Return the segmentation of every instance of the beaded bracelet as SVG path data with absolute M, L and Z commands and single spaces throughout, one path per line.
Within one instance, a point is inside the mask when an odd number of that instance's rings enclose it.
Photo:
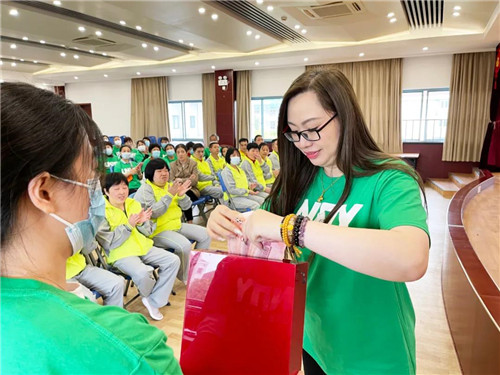
M 303 219 L 300 224 L 301 224 L 299 230 L 298 246 L 303 247 L 305 247 L 304 241 L 306 225 L 307 223 L 310 219 L 306 216 L 307 217 L 303 217 Z
M 299 237 L 301 224 L 304 218 L 302 215 L 298 215 L 296 219 L 293 231 L 293 243 L 294 245 L 298 245 L 299 243 Z

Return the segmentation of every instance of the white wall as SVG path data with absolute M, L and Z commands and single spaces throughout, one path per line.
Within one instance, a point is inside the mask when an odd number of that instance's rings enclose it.
M 33 74 L 29 73 L 25 73 L 16 71 L 3 70 L 3 68 L 0 72 L 0 79 L 7 82 L 19 82 L 28 83 L 40 88 L 49 90 L 53 92 L 53 86 L 42 84 L 44 83 L 35 82 Z
M 202 78 L 201 74 L 197 75 L 175 76 L 168 76 L 168 100 L 171 101 L 202 100 Z
M 131 126 L 131 80 L 118 80 L 116 81 L 82 83 L 74 83 L 66 84 L 66 98 L 71 100 L 76 103 L 90 103 L 91 105 L 93 119 L 100 128 L 103 134 L 110 135 L 129 135 Z
M 292 68 L 269 69 L 252 71 L 251 76 L 251 83 L 252 97 L 281 96 L 283 96 L 293 81 L 301 74 L 305 71 L 305 67 L 290 67 Z
M 403 58 L 402 87 L 403 90 L 414 89 L 437 88 L 449 88 L 450 84 L 452 65 L 453 55 L 439 55 L 435 56 L 431 56 L 410 58 Z

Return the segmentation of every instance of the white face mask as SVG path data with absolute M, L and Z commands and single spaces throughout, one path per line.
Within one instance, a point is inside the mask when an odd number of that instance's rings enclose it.
M 146 148 L 144 145 L 140 145 L 139 147 L 138 145 L 138 150 L 141 152 L 145 152 Z
M 122 141 L 120 140 L 115 140 L 114 144 L 117 146 L 121 146 L 122 145 Z

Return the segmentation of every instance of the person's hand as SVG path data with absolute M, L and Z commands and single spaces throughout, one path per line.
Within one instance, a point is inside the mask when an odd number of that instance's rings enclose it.
M 273 174 L 275 178 L 276 177 L 279 175 L 280 170 L 278 168 L 277 170 L 273 170 Z
M 252 190 L 256 188 L 257 187 L 257 183 L 252 183 L 250 184 L 249 185 L 249 190 Z
M 136 167 L 132 168 L 131 168 L 129 173 L 131 174 L 129 175 L 136 175 L 138 172 Z
M 181 184 L 177 193 L 179 197 L 184 195 L 191 187 L 191 182 L 188 178 L 182 185 Z
M 247 192 L 251 195 L 258 195 L 258 192 L 251 190 L 250 190 Z
M 243 223 L 243 231 L 245 240 L 248 240 L 256 245 L 260 248 L 261 247 L 260 243 L 264 241 L 282 241 L 281 234 L 281 227 L 282 217 L 264 210 L 259 209 L 252 213 Z
M 259 153 L 256 157 L 257 161 L 258 160 L 261 164 L 263 160 L 261 155 Z
M 269 194 L 271 192 L 271 188 L 267 187 L 264 189 L 264 193 L 265 192 Z
M 139 172 L 140 172 L 143 165 L 143 162 L 141 162 L 134 168 Z
M 142 211 L 138 214 L 131 214 L 129 217 L 128 222 L 134 229 L 139 222 Z
M 147 221 L 151 219 L 152 212 L 152 208 L 151 207 L 146 210 L 142 210 L 139 215 L 140 215 L 139 222 L 138 220 L 138 225 L 140 225 Z
M 207 225 L 207 230 L 209 235 L 214 239 L 221 241 L 231 237 L 243 236 L 242 225 L 245 221 L 245 217 L 240 213 L 229 208 L 223 205 L 219 205 L 211 212 Z
M 176 196 L 174 195 L 178 194 L 180 187 L 181 189 L 182 184 L 179 179 L 176 179 L 169 188 L 168 191 L 172 196 Z

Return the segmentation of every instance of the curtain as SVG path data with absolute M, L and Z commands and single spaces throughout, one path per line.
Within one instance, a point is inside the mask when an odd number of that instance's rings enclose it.
M 453 59 L 447 127 L 445 142 L 443 148 L 443 161 L 468 161 L 472 162 L 479 161 L 483 141 L 489 120 L 489 106 L 491 95 L 491 86 L 495 65 L 495 52 L 483 52 L 478 53 L 454 54 Z
M 251 96 L 251 71 L 238 71 L 236 74 L 236 101 L 237 105 L 236 114 L 237 112 L 236 121 L 236 140 L 243 138 L 249 138 L 250 132 L 250 118 Z
M 155 77 L 149 78 L 132 79 L 131 94 L 131 137 L 135 140 L 151 135 L 156 137 L 161 136 L 165 136 L 170 137 L 168 114 L 168 100 L 167 77 Z
M 344 73 L 352 85 L 370 132 L 377 143 L 386 153 L 402 153 L 401 126 L 401 117 L 400 113 L 402 89 L 402 59 L 387 59 L 370 61 L 309 66 L 305 69 L 337 69 Z
M 203 118 L 203 130 L 204 134 L 205 144 L 208 145 L 209 136 L 217 132 L 216 125 L 216 109 L 215 86 L 215 73 L 207 73 L 202 75 L 202 96 Z

